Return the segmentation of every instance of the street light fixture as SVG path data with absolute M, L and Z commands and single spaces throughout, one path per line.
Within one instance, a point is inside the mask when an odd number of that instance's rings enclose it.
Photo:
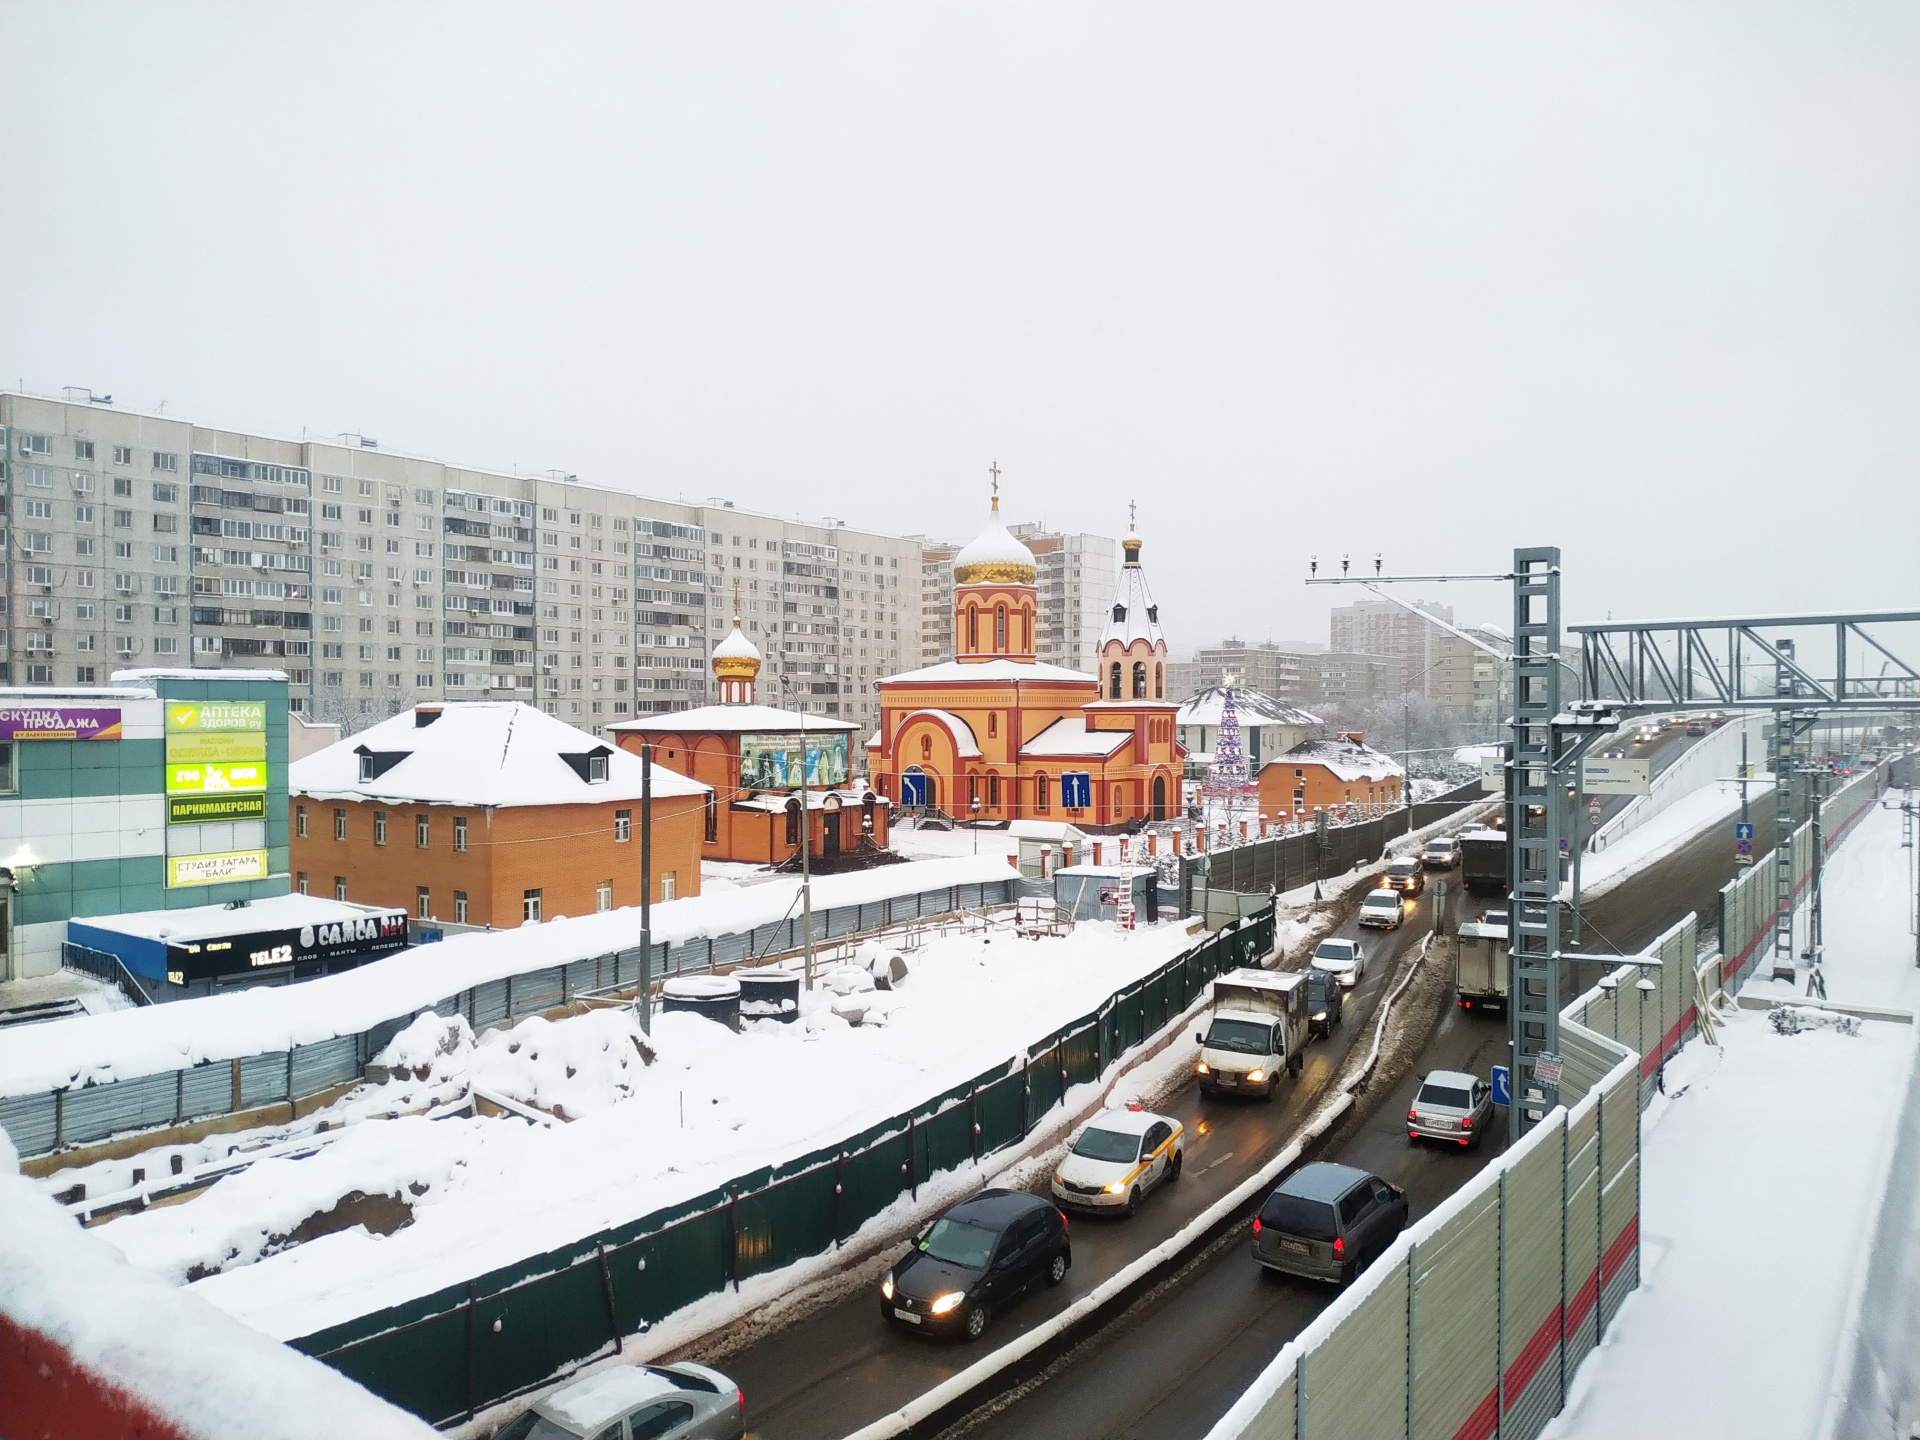
M 973 833 L 973 852 L 976 858 L 978 854 L 978 830 L 979 818 L 982 808 L 982 803 L 977 794 L 971 798 L 970 807 L 971 822 Z

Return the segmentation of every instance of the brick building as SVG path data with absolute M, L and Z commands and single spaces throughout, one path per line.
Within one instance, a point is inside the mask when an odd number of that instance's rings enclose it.
M 736 614 L 732 632 L 714 648 L 712 663 L 721 703 L 608 727 L 621 749 L 636 753 L 651 744 L 656 763 L 711 787 L 701 852 L 710 859 L 779 865 L 799 853 L 802 823 L 802 764 L 805 768 L 806 829 L 810 854 L 821 859 L 887 847 L 890 805 L 870 788 L 851 779 L 851 723 L 755 703 L 755 685 L 763 662 L 758 647 L 745 636 Z
M 1390 757 L 1367 746 L 1361 733 L 1351 732 L 1325 739 L 1305 741 L 1269 761 L 1257 771 L 1260 813 L 1275 820 L 1310 814 L 1317 809 L 1366 804 L 1399 804 L 1401 796 L 1402 770 Z
M 492 929 L 639 904 L 641 761 L 524 703 L 487 701 L 416 706 L 291 766 L 294 888 L 367 904 L 399 906 L 417 919 Z M 652 777 L 654 901 L 697 894 L 709 787 L 657 766 Z

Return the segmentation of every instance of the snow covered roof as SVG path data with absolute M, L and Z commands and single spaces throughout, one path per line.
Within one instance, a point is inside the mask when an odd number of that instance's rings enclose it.
M 999 515 L 997 496 L 988 526 L 956 555 L 953 562 L 955 582 L 961 584 L 998 581 L 1033 584 L 1037 573 L 1035 557 L 1029 548 L 1007 530 Z
M 761 658 L 760 651 L 742 631 L 736 621 L 728 636 L 716 645 L 711 652 L 713 658 L 750 658 L 756 660 Z
M 294 793 L 324 799 L 390 800 L 397 802 L 501 807 L 636 800 L 641 796 L 641 759 L 521 702 L 479 701 L 416 707 L 289 765 L 289 789 Z M 655 765 L 651 791 L 658 799 L 706 794 L 710 787 Z M 589 757 L 603 757 L 605 780 L 590 780 Z
M 1115 600 L 1111 608 L 1109 622 L 1098 643 L 1103 647 L 1112 641 L 1126 647 L 1139 639 L 1155 646 L 1164 646 L 1164 638 L 1159 622 L 1157 606 L 1152 599 L 1139 558 L 1141 543 L 1137 536 L 1128 536 L 1124 543 L 1126 557 L 1117 580 Z
M 1322 723 L 1320 717 L 1286 704 L 1262 692 L 1236 685 L 1233 689 L 1236 712 L 1242 726 L 1282 724 L 1300 726 L 1317 726 Z M 1224 687 L 1216 685 L 1200 691 L 1181 705 L 1177 717 L 1177 724 L 1213 727 L 1218 726 L 1224 699 Z
M 1304 741 L 1269 761 L 1262 769 L 1277 765 L 1292 767 L 1307 764 L 1320 765 L 1345 781 L 1374 780 L 1401 776 L 1401 767 L 1385 754 L 1345 736 Z
M 223 681 L 269 681 L 288 682 L 289 676 L 285 670 L 217 667 L 196 668 L 190 667 L 168 667 L 115 670 L 110 677 L 113 683 L 137 683 L 155 679 L 177 679 Z
M 849 732 L 858 728 L 854 723 L 823 716 L 756 704 L 729 704 L 707 706 L 624 721 L 606 727 L 609 731 L 635 733 L 686 732 L 732 732 L 776 733 L 805 731 L 814 732 Z
M 1057 821 L 1015 820 L 1010 823 L 1009 833 L 1018 839 L 1064 843 L 1081 841 L 1087 838 L 1085 832 L 1068 822 Z
M 254 900 L 236 908 L 221 904 L 82 917 L 79 924 L 158 941 L 189 942 L 237 933 L 298 928 L 397 913 L 397 907 L 372 907 L 320 896 L 291 893 Z
M 918 709 L 903 717 L 900 723 L 901 728 L 908 722 L 917 717 L 927 717 L 935 720 L 948 730 L 955 744 L 957 755 L 967 758 L 980 758 L 981 752 L 970 724 L 961 717 L 943 709 L 933 708 Z
M 1055 721 L 1025 743 L 1020 750 L 1021 759 L 1096 757 L 1104 758 L 1111 755 L 1133 737 L 1130 730 L 1088 730 L 1084 717 L 1068 716 Z
M 905 683 L 951 683 L 955 681 L 1030 681 L 1075 682 L 1094 687 L 1098 683 L 1093 676 L 1043 662 L 1002 659 L 974 662 L 949 661 L 880 679 L 875 683 L 882 686 Z

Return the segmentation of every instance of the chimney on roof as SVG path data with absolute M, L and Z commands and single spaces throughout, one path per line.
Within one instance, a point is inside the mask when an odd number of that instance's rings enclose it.
M 1340 738 L 1356 746 L 1361 746 L 1364 742 L 1364 732 L 1342 732 Z
M 416 728 L 423 728 L 435 722 L 443 713 L 443 707 L 438 705 L 422 705 L 416 706 L 414 714 Z

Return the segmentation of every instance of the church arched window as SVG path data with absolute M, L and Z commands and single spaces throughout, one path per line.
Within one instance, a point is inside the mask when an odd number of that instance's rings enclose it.
M 1154 699 L 1164 699 L 1164 668 L 1163 664 L 1155 663 L 1155 680 Z
M 1110 668 L 1109 699 L 1118 700 L 1122 698 L 1122 666 L 1120 662 L 1114 661 Z
M 922 760 L 925 761 L 931 759 L 932 745 L 932 736 L 924 733 L 920 738 L 920 748 Z
M 989 712 L 988 719 L 988 734 L 990 738 L 997 737 L 997 712 Z
M 1145 662 L 1136 662 L 1133 667 L 1132 684 L 1132 698 L 1138 700 L 1146 700 L 1147 696 L 1147 668 Z
M 967 646 L 970 653 L 978 650 L 978 614 L 977 607 L 970 605 L 967 611 L 967 624 L 966 628 Z
M 1008 626 L 1007 607 L 1003 604 L 996 607 L 995 628 L 995 653 L 1005 653 L 1007 649 L 1007 630 Z

